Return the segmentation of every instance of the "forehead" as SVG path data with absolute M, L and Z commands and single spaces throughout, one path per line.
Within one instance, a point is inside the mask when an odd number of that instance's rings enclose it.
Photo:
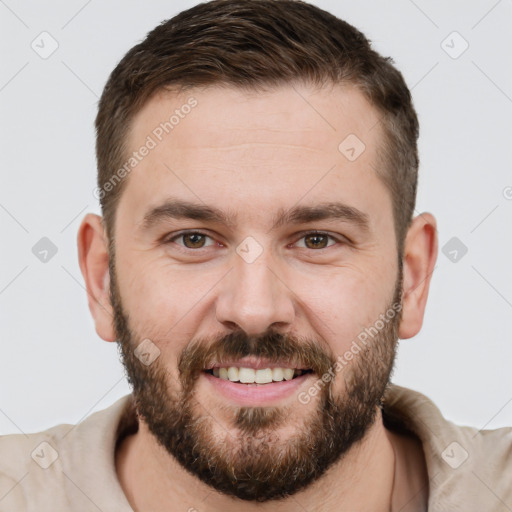
M 170 196 L 180 197 L 209 205 L 221 205 L 244 218 L 244 212 L 253 219 L 264 218 L 266 211 L 274 220 L 276 211 L 299 203 L 312 205 L 316 202 L 342 200 L 361 209 L 391 212 L 389 195 L 375 171 L 379 163 L 378 153 L 382 137 L 378 113 L 354 86 L 315 88 L 296 85 L 287 85 L 264 91 L 252 91 L 218 86 L 178 93 L 163 91 L 152 97 L 133 119 L 127 143 L 129 159 L 133 151 L 138 153 L 136 165 L 130 173 L 121 199 L 119 213 L 131 216 L 134 223 L 141 221 L 148 208 L 156 206 Z M 268 211 L 269 205 L 275 206 L 275 212 Z
M 259 142 L 276 143 L 284 142 L 288 138 L 306 148 L 320 149 L 319 143 L 324 142 L 323 148 L 329 150 L 352 132 L 370 144 L 380 135 L 379 115 L 357 88 L 351 85 L 343 86 L 331 85 L 319 88 L 291 84 L 264 90 L 247 90 L 225 86 L 215 86 L 178 93 L 161 90 L 149 100 L 132 120 L 128 146 L 134 147 L 150 133 L 157 139 L 164 138 L 161 142 L 172 145 L 177 149 L 185 142 L 191 147 L 195 143 L 200 143 L 200 137 L 207 136 L 209 142 L 224 146 L 253 141 L 253 135 L 260 137 Z M 197 136 L 190 140 L 190 127 Z

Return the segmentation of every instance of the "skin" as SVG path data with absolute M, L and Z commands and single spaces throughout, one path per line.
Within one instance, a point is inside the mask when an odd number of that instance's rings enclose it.
M 284 86 L 265 92 L 248 92 L 222 86 L 182 93 L 162 92 L 151 99 L 134 118 L 128 144 L 130 152 L 140 147 L 155 128 L 193 95 L 199 104 L 130 173 L 118 206 L 115 236 L 118 285 L 130 322 L 140 339 L 149 338 L 156 344 L 172 383 L 177 380 L 177 357 L 191 340 L 241 329 L 251 335 L 261 334 L 270 327 L 324 341 L 335 354 L 343 354 L 363 328 L 374 324 L 392 296 L 398 271 L 397 252 L 390 193 L 374 171 L 382 135 L 377 112 L 354 87 L 337 86 L 321 88 Z M 187 472 L 158 445 L 142 420 L 137 433 L 125 439 L 115 457 L 120 482 L 134 510 L 168 510 L 168 503 L 178 510 L 262 510 L 283 512 L 297 509 L 297 501 L 307 510 L 338 510 L 379 511 L 398 510 L 405 502 L 408 489 L 426 483 L 421 446 L 385 429 L 379 410 L 376 421 L 359 444 L 319 480 L 295 496 L 280 502 L 263 504 L 244 502 L 219 494 Z M 436 220 L 430 213 L 424 213 L 414 219 L 407 234 L 404 256 L 403 306 L 399 338 L 412 338 L 421 329 L 431 276 L 437 255 Z M 78 233 L 79 258 L 98 335 L 106 341 L 116 341 L 109 298 L 108 242 L 99 216 L 87 214 Z M 367 232 L 347 220 L 331 219 L 271 228 L 280 210 L 300 205 L 314 206 L 324 202 L 342 202 L 367 214 L 369 225 Z M 232 216 L 232 225 L 184 219 L 164 221 L 147 230 L 141 225 L 146 211 L 172 197 L 215 207 Z M 214 415 L 219 434 L 230 427 L 229 404 L 201 379 L 197 382 L 197 400 Z M 278 430 L 282 440 L 292 436 L 301 416 L 313 413 L 315 399 L 293 408 L 289 421 Z M 186 249 L 183 238 L 162 242 L 182 230 L 199 230 L 209 236 L 206 248 Z M 356 134 L 366 145 L 365 151 L 352 163 L 337 148 L 349 134 Z M 235 250 L 250 235 L 261 245 L 262 253 L 253 263 L 246 263 Z M 333 236 L 326 249 L 309 248 L 303 236 L 314 229 Z M 333 385 L 336 393 L 343 393 L 344 379 L 338 374 Z M 295 395 L 281 405 L 297 404 Z M 411 464 L 416 470 L 403 471 L 404 464 Z

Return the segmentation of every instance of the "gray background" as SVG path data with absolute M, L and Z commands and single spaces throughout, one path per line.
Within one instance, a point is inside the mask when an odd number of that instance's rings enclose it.
M 77 260 L 76 231 L 85 212 L 100 212 L 92 192 L 95 186 L 94 132 L 93 125 L 98 98 L 109 74 L 123 54 L 159 22 L 196 3 L 192 1 L 30 1 L 0 0 L 0 33 L 3 56 L 0 72 L 1 144 L 0 232 L 2 237 L 0 256 L 0 433 L 36 431 L 61 422 L 76 423 L 92 411 L 102 409 L 129 391 L 118 358 L 116 345 L 103 342 L 95 333 Z M 511 234 L 512 206 L 511 140 L 512 74 L 510 65 L 512 1 L 336 1 L 312 2 L 351 22 L 369 37 L 379 52 L 393 57 L 412 90 L 421 125 L 420 153 L 421 163 L 417 211 L 431 211 L 438 218 L 440 247 L 449 246 L 438 257 L 423 329 L 414 339 L 402 341 L 393 382 L 419 390 L 433 399 L 446 417 L 456 422 L 489 428 L 512 424 L 512 391 L 510 327 L 512 308 Z M 44 236 L 56 246 L 57 254 L 48 253 L 46 263 L 39 260 L 32 250 Z M 53 54 L 40 56 L 55 44 L 59 46 Z M 461 243 L 468 249 L 462 256 Z

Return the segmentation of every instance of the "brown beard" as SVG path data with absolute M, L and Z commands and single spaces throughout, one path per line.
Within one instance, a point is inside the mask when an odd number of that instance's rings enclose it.
M 317 480 L 335 463 L 341 460 L 351 447 L 362 438 L 373 424 L 393 370 L 401 314 L 397 313 L 359 352 L 340 373 L 345 382 L 345 393 L 335 396 L 333 390 L 334 379 L 322 385 L 316 398 L 316 411 L 292 421 L 293 414 L 301 407 L 308 411 L 300 402 L 286 407 L 226 407 L 233 418 L 220 435 L 213 432 L 221 423 L 214 415 L 219 412 L 200 402 L 195 394 L 195 385 L 207 362 L 238 359 L 249 355 L 282 361 L 292 361 L 313 370 L 316 380 L 335 367 L 336 357 L 324 343 L 285 335 L 270 331 L 259 337 L 249 337 L 241 330 L 211 339 L 197 339 L 190 342 L 181 353 L 178 362 L 179 382 L 174 381 L 159 357 L 148 366 L 142 363 L 133 352 L 142 339 L 130 329 L 118 289 L 112 255 L 110 262 L 111 301 L 114 312 L 115 329 L 123 363 L 140 418 L 146 424 L 158 443 L 190 473 L 218 491 L 244 500 L 262 502 L 284 498 L 294 494 Z M 401 301 L 402 269 L 400 269 L 392 301 L 385 311 Z M 278 427 L 294 424 L 295 435 L 280 439 Z

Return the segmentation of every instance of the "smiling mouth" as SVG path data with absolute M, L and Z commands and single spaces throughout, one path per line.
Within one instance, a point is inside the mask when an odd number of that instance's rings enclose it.
M 229 381 L 240 384 L 269 384 L 274 382 L 289 381 L 306 374 L 314 372 L 310 369 L 299 369 L 279 367 L 258 369 L 243 367 L 237 367 L 231 366 L 229 367 L 217 367 L 210 369 L 204 370 L 204 372 L 220 379 Z

